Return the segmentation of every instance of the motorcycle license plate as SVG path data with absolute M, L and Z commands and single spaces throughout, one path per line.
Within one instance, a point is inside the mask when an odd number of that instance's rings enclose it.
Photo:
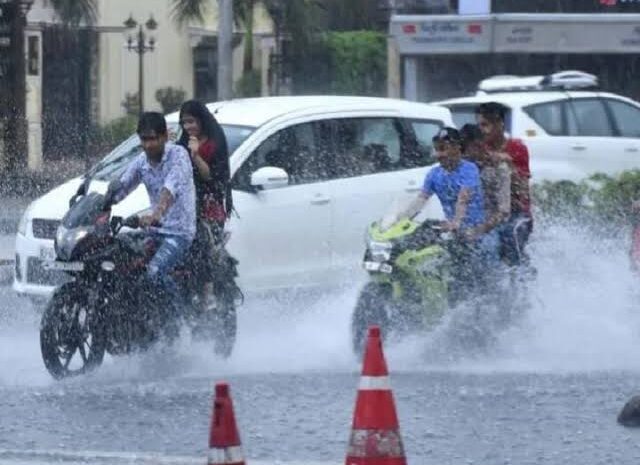
M 50 270 L 59 271 L 82 271 L 84 268 L 84 264 L 81 262 L 71 262 L 51 261 L 47 261 L 43 263 L 43 268 Z
M 378 271 L 387 274 L 391 273 L 393 271 L 393 267 L 390 265 L 384 263 L 365 261 L 363 265 L 366 270 L 369 271 Z

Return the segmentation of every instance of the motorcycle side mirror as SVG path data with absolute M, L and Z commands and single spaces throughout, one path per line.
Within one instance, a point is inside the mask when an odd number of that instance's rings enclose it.
M 71 198 L 69 201 L 69 207 L 71 207 L 75 204 L 79 197 L 85 196 L 88 190 L 91 181 L 91 177 L 87 175 L 79 186 L 76 192 Z

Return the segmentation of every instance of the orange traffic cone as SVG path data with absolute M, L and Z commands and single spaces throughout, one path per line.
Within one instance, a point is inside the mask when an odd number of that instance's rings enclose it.
M 351 435 L 346 460 L 346 465 L 406 465 L 406 461 L 392 392 L 390 386 L 387 367 L 383 352 L 379 326 L 370 326 L 365 351 L 362 373 L 358 390 Z
M 208 465 L 244 465 L 245 461 L 242 452 L 241 443 L 236 424 L 232 401 L 230 396 L 228 383 L 220 383 L 215 385 L 215 395 L 211 426 L 210 431 Z

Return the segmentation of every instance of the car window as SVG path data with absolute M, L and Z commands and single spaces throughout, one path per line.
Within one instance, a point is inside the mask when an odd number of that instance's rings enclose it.
M 416 156 L 412 163 L 407 163 L 408 167 L 412 166 L 427 166 L 434 163 L 433 150 L 433 144 L 432 139 L 438 132 L 442 128 L 443 124 L 439 121 L 417 120 L 410 120 L 409 123 L 415 137 L 417 145 L 417 151 Z
M 461 106 L 457 105 L 455 106 L 449 106 L 452 116 L 453 121 L 456 127 L 460 128 L 466 124 L 476 124 L 475 115 L 475 106 Z
M 342 118 L 334 120 L 335 129 L 333 150 L 331 152 L 331 165 L 334 171 L 333 175 L 338 178 L 351 177 L 397 170 L 405 167 L 405 160 L 409 155 L 407 140 L 403 135 L 400 122 L 393 118 Z
M 455 127 L 460 128 L 466 124 L 476 124 L 475 111 L 476 107 L 481 103 L 470 105 L 447 105 L 451 112 Z M 511 110 L 508 106 L 507 113 L 505 116 L 505 130 L 510 133 L 512 125 L 512 114 Z
M 114 149 L 102 160 L 92 168 L 93 176 L 97 180 L 109 181 L 116 179 L 123 173 L 130 161 L 143 151 L 137 134 L 134 134 Z M 232 125 L 222 125 L 228 145 L 229 154 L 233 154 L 234 150 L 256 129 L 252 127 Z M 175 123 L 169 123 L 168 126 L 169 139 L 173 141 L 178 140 L 180 133 L 180 126 Z
M 572 127 L 571 118 L 569 118 L 569 135 L 600 137 L 613 137 L 613 132 L 612 127 L 603 102 L 599 99 L 591 98 L 593 99 L 572 99 L 567 101 L 569 106 L 569 111 L 575 119 L 576 128 Z
M 564 129 L 564 106 L 563 101 L 555 101 L 527 106 L 523 110 L 548 134 L 558 136 L 566 135 L 566 131 Z
M 323 139 L 315 133 L 320 133 L 322 128 L 319 124 L 311 122 L 296 125 L 283 129 L 270 136 L 258 146 L 237 171 L 232 182 L 236 188 L 243 190 L 250 190 L 250 181 L 252 173 L 262 167 L 277 167 L 285 170 L 289 177 L 289 183 L 294 185 L 318 182 L 328 179 L 328 168 L 324 155 L 327 151 L 322 149 L 322 145 L 316 142 Z
M 640 138 L 640 108 L 639 108 L 628 103 L 612 99 L 604 99 L 613 114 L 613 119 L 619 135 L 623 137 L 636 138 Z

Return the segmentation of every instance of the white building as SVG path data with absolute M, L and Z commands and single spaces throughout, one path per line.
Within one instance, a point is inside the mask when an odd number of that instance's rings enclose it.
M 155 94 L 159 88 L 171 87 L 185 91 L 187 98 L 215 99 L 217 59 L 217 12 L 213 9 L 216 2 L 212 1 L 204 24 L 189 24 L 181 27 L 173 20 L 170 0 L 98 0 L 96 24 L 68 30 L 62 27 L 52 8 L 49 0 L 36 0 L 28 15 L 27 37 L 25 43 L 27 58 L 27 115 L 29 126 L 29 144 L 28 165 L 31 170 L 40 170 L 43 166 L 43 154 L 55 156 L 67 147 L 79 144 L 87 130 L 86 123 L 105 124 L 126 114 L 123 104 L 126 94 L 138 94 L 139 55 L 127 49 L 127 39 L 132 31 L 124 27 L 124 23 L 130 16 L 143 25 L 152 16 L 158 28 L 147 33 L 154 38 L 154 51 L 144 54 L 144 109 L 149 110 L 162 110 Z M 271 22 L 263 9 L 257 7 L 254 16 L 254 67 L 262 71 L 262 93 L 267 93 L 267 77 L 269 58 L 274 46 Z M 241 78 L 244 52 L 243 39 L 244 33 L 236 27 L 234 44 L 233 71 L 234 82 Z

